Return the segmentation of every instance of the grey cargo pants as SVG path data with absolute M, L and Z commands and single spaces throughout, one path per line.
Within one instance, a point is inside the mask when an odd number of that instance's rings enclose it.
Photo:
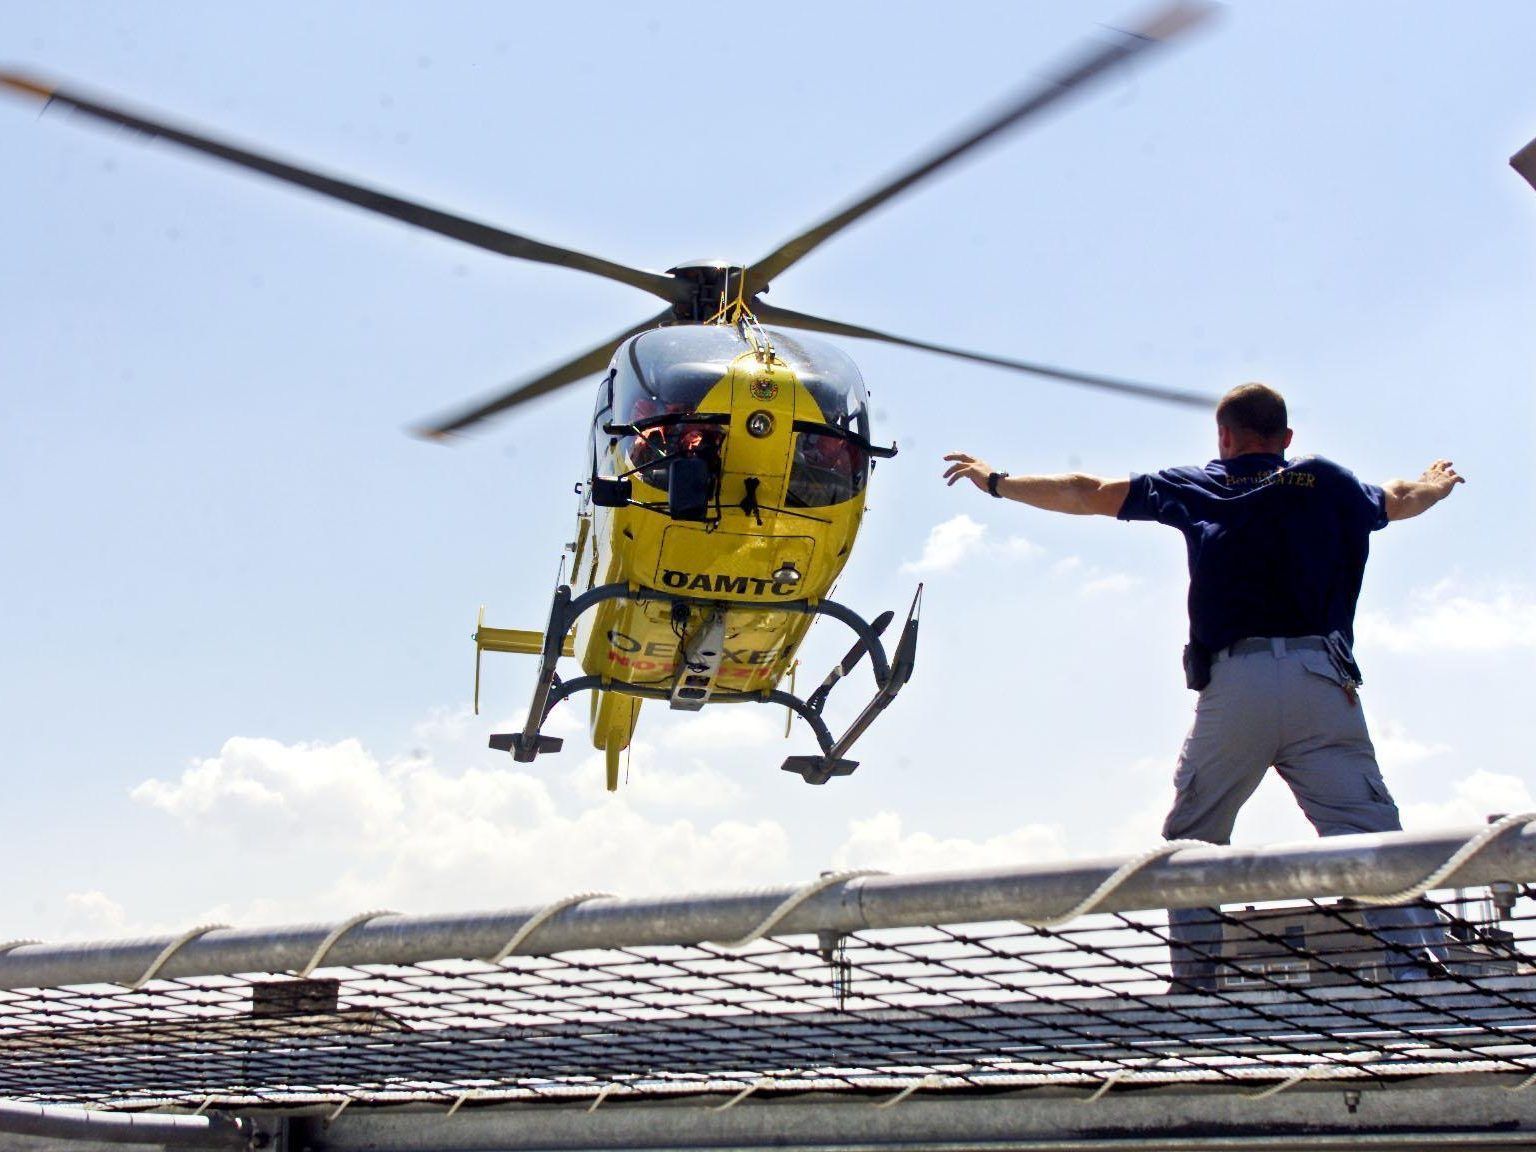
M 1175 777 L 1176 799 L 1162 829 L 1166 839 L 1195 839 L 1217 844 L 1228 843 L 1239 810 L 1272 765 L 1294 794 L 1308 820 L 1321 836 L 1399 830 L 1399 813 L 1381 775 L 1358 698 L 1347 692 L 1325 651 L 1293 647 L 1277 637 L 1266 649 L 1218 660 L 1198 700 L 1194 723 L 1183 747 Z M 1424 961 L 1443 956 L 1444 934 L 1434 913 L 1426 907 L 1411 905 L 1367 911 L 1366 922 L 1389 949 L 1389 967 L 1398 978 L 1424 976 Z M 1196 990 L 1213 988 L 1223 928 L 1211 909 L 1176 909 L 1169 916 L 1172 975 L 1177 985 Z

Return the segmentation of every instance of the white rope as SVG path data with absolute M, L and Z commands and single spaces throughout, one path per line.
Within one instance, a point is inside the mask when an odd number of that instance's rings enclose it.
M 874 1108 L 883 1109 L 892 1107 L 900 1103 L 916 1092 L 922 1089 L 940 1087 L 943 1082 L 943 1078 L 937 1075 L 931 1074 L 909 1085 L 891 1098 L 874 1104 Z
M 477 1095 L 477 1091 L 473 1089 L 465 1091 L 459 1095 L 451 1106 L 446 1111 L 445 1116 L 450 1117 L 454 1115 L 462 1105 Z
M 1048 918 L 1020 920 L 1026 926 L 1038 928 L 1051 928 L 1070 922 L 1092 910 L 1133 876 L 1151 864 L 1179 851 L 1189 848 L 1211 848 L 1211 843 L 1195 840 L 1176 840 L 1163 842 L 1121 865 L 1080 902 L 1062 914 Z
M 195 1117 L 202 1116 L 207 1109 L 211 1106 L 215 1098 L 213 1095 L 207 1095 L 192 1114 Z
M 1536 1071 L 1532 1073 L 1516 1085 L 1510 1086 L 1503 1086 L 1505 1091 L 1514 1092 L 1524 1091 L 1536 1083 Z
M 734 1107 L 761 1088 L 773 1086 L 773 1081 L 768 1079 L 761 1079 L 744 1088 L 723 1104 L 712 1107 L 709 1111 L 722 1112 Z
M 574 894 L 555 901 L 547 905 L 527 920 L 496 954 L 488 959 L 489 963 L 498 965 L 515 952 L 548 920 L 562 911 L 593 899 L 611 897 L 613 893 L 592 891 Z
M 1321 1064 L 1310 1067 L 1276 1084 L 1257 1092 L 1242 1094 L 1244 1099 L 1253 1100 L 1261 1100 L 1278 1094 L 1305 1080 L 1312 1079 L 1333 1071 L 1328 1065 Z
M 1415 884 L 1386 896 L 1356 896 L 1358 902 L 1375 905 L 1391 905 L 1411 901 L 1441 886 L 1445 880 L 1509 829 L 1536 822 L 1536 812 L 1508 815 L 1489 825 L 1467 841 L 1443 863 Z M 1121 865 L 1086 897 L 1064 913 L 1046 918 L 1020 920 L 1029 927 L 1050 928 L 1067 923 L 1090 912 L 1132 877 L 1151 864 L 1185 848 L 1208 848 L 1210 843 L 1196 840 L 1178 840 L 1163 842 Z
M 1092 1094 L 1078 1102 L 1088 1104 L 1095 1103 L 1110 1091 L 1117 1083 L 1129 1074 L 1125 1069 L 1116 1069 L 1108 1074 Z
M 329 1124 L 338 1119 L 342 1113 L 352 1101 L 352 1097 L 344 1097 L 334 1110 L 327 1115 L 325 1123 Z
M 1357 902 L 1374 905 L 1391 905 L 1409 902 L 1441 886 L 1445 880 L 1507 830 L 1536 822 L 1536 811 L 1507 815 L 1492 823 L 1468 840 L 1447 860 L 1418 883 L 1386 896 L 1355 896 Z
M 828 888 L 850 880 L 868 876 L 887 875 L 884 871 L 872 869 L 857 869 L 826 874 L 806 884 L 783 901 L 751 931 L 738 939 L 730 941 L 710 941 L 719 947 L 730 950 L 743 949 L 766 935 L 801 904 Z
M 191 942 L 212 931 L 230 927 L 226 924 L 206 924 L 189 929 L 165 947 L 137 980 L 127 985 L 130 990 L 136 991 L 142 988 L 154 978 L 175 953 Z
M 374 910 L 357 914 L 333 929 L 318 947 L 308 962 L 297 974 L 300 978 L 308 978 L 323 962 L 336 943 L 351 930 L 378 917 L 399 914 L 390 910 Z
M 588 1114 L 596 1111 L 609 1095 L 618 1088 L 618 1084 L 608 1084 L 603 1087 L 587 1109 Z
M 1378 1053 L 1367 1050 L 1341 1056 L 1329 1061 L 1312 1065 L 1274 1085 L 1256 1092 L 1242 1094 L 1243 1099 L 1262 1100 L 1278 1094 L 1303 1081 L 1328 1077 L 1347 1078 L 1352 1071 L 1363 1065 L 1372 1063 L 1378 1059 Z

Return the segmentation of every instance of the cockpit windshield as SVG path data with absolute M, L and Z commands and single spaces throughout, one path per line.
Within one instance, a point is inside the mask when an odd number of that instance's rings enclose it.
M 776 330 L 772 336 L 775 351 L 795 372 L 800 381 L 810 392 L 821 412 L 822 422 L 837 428 L 856 432 L 861 436 L 867 436 L 867 394 L 859 370 L 850 357 L 834 346 Z M 797 413 L 797 419 L 812 417 Z
M 617 367 L 615 398 L 616 420 L 628 424 L 664 412 L 693 412 L 711 388 L 725 377 L 734 359 L 751 348 L 735 329 L 721 326 L 679 326 L 648 331 L 631 342 Z
M 710 390 L 728 374 L 732 360 L 751 347 L 732 327 L 679 326 L 648 331 L 632 341 L 615 362 L 613 423 L 635 426 L 639 433 L 626 439 L 623 450 L 643 481 L 653 487 L 666 487 L 666 462 L 681 455 L 719 455 L 726 430 L 720 424 L 688 421 Z
M 820 420 L 813 414 L 796 414 L 797 433 L 785 501 L 789 507 L 820 507 L 847 501 L 863 490 L 869 473 L 869 456 L 862 445 L 868 441 L 868 398 L 860 373 L 850 358 L 833 346 L 774 333 L 775 351 L 792 366 L 819 408 Z M 819 422 L 825 431 L 812 427 Z
M 706 395 L 729 374 L 733 361 L 754 347 L 734 326 L 681 325 L 644 332 L 621 350 L 614 363 L 610 410 L 603 410 L 600 421 L 635 427 L 636 433 L 621 439 L 620 450 L 640 480 L 654 487 L 665 488 L 668 461 L 687 455 L 722 456 L 728 426 L 713 419 L 723 413 L 700 411 Z M 814 410 L 802 403 L 796 404 L 794 448 L 784 504 L 793 507 L 820 507 L 847 501 L 862 492 L 868 477 L 868 400 L 862 377 L 850 357 L 829 344 L 774 329 L 768 335 L 776 356 L 791 368 L 816 405 Z

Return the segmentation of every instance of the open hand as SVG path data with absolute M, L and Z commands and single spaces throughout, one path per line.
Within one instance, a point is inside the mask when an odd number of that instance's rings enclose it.
M 1439 489 L 1442 496 L 1447 495 L 1457 483 L 1465 483 L 1465 479 L 1454 470 L 1451 461 L 1442 459 L 1433 462 L 1422 475 L 1419 482 L 1431 485 Z
M 945 456 L 945 460 L 951 462 L 944 475 L 948 486 L 953 486 L 959 479 L 968 479 L 979 489 L 986 491 L 989 476 L 993 470 L 987 462 L 964 453 L 952 453 Z

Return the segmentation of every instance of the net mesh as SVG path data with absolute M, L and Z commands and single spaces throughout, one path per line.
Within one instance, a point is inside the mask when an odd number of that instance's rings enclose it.
M 754 1091 L 898 1092 L 907 1088 L 1066 1086 L 1091 1092 L 1126 1083 L 1221 1082 L 1258 1094 L 1307 1078 L 1379 1078 L 1467 1071 L 1536 1074 L 1536 923 L 1528 888 L 1504 887 L 1498 903 L 1445 892 L 1432 902 L 1444 942 L 1408 980 L 1358 908 L 1335 900 L 1223 911 L 1212 986 L 1192 991 L 1169 983 L 1167 917 L 1163 912 L 1091 915 L 1049 931 L 1007 922 L 770 938 L 736 951 L 710 945 L 577 951 L 539 957 L 321 969 L 308 978 L 279 974 L 154 980 L 139 990 L 97 985 L 0 991 L 0 1098 L 120 1108 L 299 1106 L 324 1102 L 562 1100 Z

